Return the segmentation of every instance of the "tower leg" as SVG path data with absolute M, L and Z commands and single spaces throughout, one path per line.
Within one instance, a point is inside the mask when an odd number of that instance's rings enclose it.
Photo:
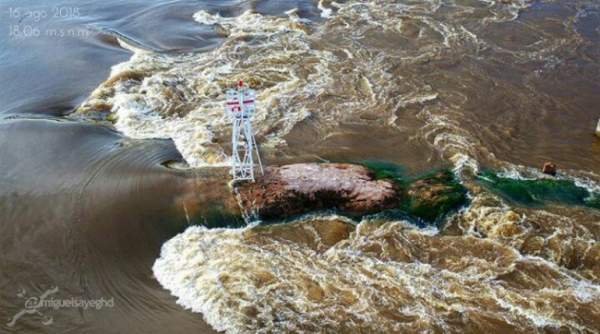
M 261 175 L 264 175 L 264 171 L 260 155 L 260 152 L 256 143 L 256 141 L 254 135 L 252 135 L 251 139 L 254 145 L 255 150 L 258 162 L 259 167 L 260 169 Z
M 231 160 L 232 168 L 231 173 L 234 180 L 238 178 L 238 171 L 240 163 L 239 150 L 238 152 L 239 146 L 239 120 L 235 118 L 233 122 L 232 135 L 232 162 Z
M 245 154 L 246 156 L 244 161 L 250 178 L 254 181 L 254 170 L 253 155 L 254 147 L 252 129 L 251 124 L 249 119 L 243 119 L 244 135 L 244 140 L 246 145 L 245 150 Z

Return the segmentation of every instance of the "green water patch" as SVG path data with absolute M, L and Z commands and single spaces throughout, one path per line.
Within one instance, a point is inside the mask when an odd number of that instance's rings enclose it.
M 528 207 L 541 207 L 549 203 L 590 207 L 591 208 L 600 209 L 600 194 L 591 192 L 584 188 L 576 185 L 573 181 L 552 178 L 530 179 L 516 179 L 498 176 L 498 174 L 488 170 L 477 174 L 477 181 L 487 189 L 500 196 L 509 202 Z
M 397 210 L 386 211 L 385 216 L 411 220 L 421 226 L 425 224 L 439 223 L 449 214 L 468 204 L 467 190 L 449 169 L 436 169 L 423 174 L 411 177 L 407 174 L 406 169 L 401 166 L 389 162 L 375 161 L 362 161 L 361 164 L 369 169 L 374 175 L 375 179 L 386 179 L 394 182 L 400 194 L 399 206 Z
M 357 162 L 357 164 L 360 164 L 368 168 L 373 174 L 376 180 L 387 179 L 392 180 L 398 184 L 405 185 L 410 178 L 407 173 L 405 168 L 399 165 L 389 162 L 383 161 L 369 160 Z

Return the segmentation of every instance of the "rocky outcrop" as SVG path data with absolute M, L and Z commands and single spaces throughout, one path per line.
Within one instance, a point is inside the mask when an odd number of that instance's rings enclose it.
M 442 170 L 414 180 L 399 179 L 396 174 L 383 170 L 376 170 L 362 165 L 333 163 L 302 163 L 298 164 L 267 168 L 264 176 L 259 177 L 256 182 L 239 184 L 236 188 L 239 201 L 244 211 L 253 213 L 264 219 L 284 218 L 317 210 L 332 209 L 344 214 L 359 216 L 394 209 L 419 220 L 433 222 L 466 203 L 466 191 L 455 179 L 453 173 Z
M 242 208 L 255 213 L 264 218 L 282 218 L 321 209 L 335 209 L 343 213 L 361 215 L 398 207 L 402 194 L 392 180 L 376 180 L 373 173 L 367 168 L 360 165 L 328 163 L 321 164 L 309 163 L 303 163 L 276 167 L 270 167 L 265 170 L 265 175 L 258 178 L 255 183 L 242 183 L 237 188 Z
M 333 210 L 343 215 L 358 217 L 383 211 L 404 218 L 409 218 L 430 223 L 436 222 L 452 211 L 467 203 L 466 191 L 449 170 L 442 170 L 415 178 L 406 177 L 399 166 L 383 163 L 361 165 L 340 163 L 301 163 L 267 168 L 264 175 L 258 176 L 255 182 L 241 182 L 234 185 L 233 190 L 229 186 L 229 169 L 206 169 L 196 171 L 196 177 L 189 180 L 189 190 L 184 192 L 179 200 L 186 215 L 188 224 L 196 224 L 212 227 L 237 227 L 246 225 L 243 216 L 247 215 L 265 220 L 277 220 L 321 210 Z

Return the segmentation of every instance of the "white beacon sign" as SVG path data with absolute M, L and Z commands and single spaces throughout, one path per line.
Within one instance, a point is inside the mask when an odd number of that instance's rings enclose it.
M 233 123 L 232 136 L 232 144 L 231 173 L 234 181 L 249 180 L 254 182 L 254 162 L 253 155 L 256 154 L 261 173 L 264 173 L 257 145 L 255 139 L 252 124 L 252 119 L 256 110 L 255 101 L 256 91 L 245 87 L 241 80 L 238 85 L 237 89 L 230 89 L 226 91 L 226 114 Z

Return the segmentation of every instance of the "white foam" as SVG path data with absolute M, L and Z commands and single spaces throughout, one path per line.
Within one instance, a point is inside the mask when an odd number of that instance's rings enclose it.
M 465 40 L 481 43 L 475 34 L 450 20 L 439 20 L 425 14 L 436 13 L 443 4 L 439 1 L 402 4 L 349 1 L 345 3 L 327 2 L 320 0 L 318 6 L 322 16 L 332 21 L 344 23 L 361 21 L 360 27 L 349 27 L 353 32 L 347 35 L 343 25 L 330 24 L 318 25 L 298 16 L 296 9 L 289 10 L 286 17 L 272 17 L 249 11 L 233 18 L 202 10 L 193 14 L 194 20 L 200 24 L 213 26 L 225 36 L 222 44 L 212 52 L 195 54 L 157 54 L 120 41 L 124 47 L 135 52 L 130 60 L 112 68 L 111 79 L 126 71 L 142 71 L 146 76 L 141 83 L 118 83 L 114 95 L 98 100 L 112 107 L 117 119 L 115 127 L 131 138 L 171 138 L 190 166 L 227 165 L 228 159 L 216 137 L 226 131 L 228 124 L 222 115 L 223 89 L 242 78 L 258 80 L 261 85 L 257 99 L 258 110 L 255 127 L 265 142 L 261 142 L 265 149 L 275 149 L 287 145 L 283 138 L 299 122 L 311 116 L 317 116 L 319 124 L 333 129 L 339 123 L 365 110 L 381 110 L 390 127 L 397 127 L 395 110 L 413 104 L 423 104 L 440 101 L 439 93 L 417 78 L 402 84 L 410 88 L 400 95 L 387 68 L 390 59 L 398 58 L 410 62 L 433 57 L 440 52 L 438 39 L 426 40 L 421 48 L 401 50 L 401 55 L 371 54 L 370 47 L 355 41 L 372 29 L 388 30 L 398 26 L 397 16 L 409 17 L 423 24 L 420 34 L 427 29 L 440 34 L 445 48 L 460 47 Z M 458 173 L 465 168 L 477 169 L 475 152 L 480 143 L 462 130 L 462 125 L 453 123 L 452 117 L 428 109 L 430 121 L 425 131 L 436 135 L 431 142 L 445 157 L 453 162 Z M 345 36 L 343 41 L 331 40 L 330 36 Z M 337 56 L 337 50 L 342 50 L 347 57 Z M 343 74 L 344 68 L 353 69 L 351 73 Z M 456 106 L 443 106 L 449 111 Z M 337 9 L 335 16 L 332 7 Z
M 321 17 L 326 18 L 331 18 L 332 16 L 333 10 L 324 6 L 324 0 L 319 0 L 318 5 L 318 9 L 321 10 Z
M 201 24 L 210 25 L 212 25 L 223 22 L 227 22 L 230 20 L 222 18 L 219 13 L 213 14 L 208 13 L 207 11 L 201 10 L 195 13 L 194 13 L 193 17 L 195 21 Z
M 465 237 L 451 237 L 440 235 L 436 229 L 421 230 L 405 222 L 388 222 L 378 226 L 376 222 L 365 221 L 358 224 L 356 234 L 319 254 L 303 243 L 262 234 L 260 229 L 253 231 L 249 228 L 235 230 L 192 227 L 165 244 L 153 268 L 154 273 L 159 282 L 176 296 L 180 305 L 203 314 L 205 320 L 216 329 L 230 333 L 296 331 L 327 330 L 346 326 L 367 331 L 384 332 L 392 330 L 405 331 L 416 326 L 421 329 L 440 326 L 454 332 L 457 328 L 447 319 L 448 311 L 467 312 L 482 312 L 475 306 L 495 303 L 505 309 L 497 314 L 498 319 L 523 328 L 566 327 L 578 330 L 591 330 L 568 314 L 548 314 L 544 307 L 538 308 L 527 300 L 544 301 L 549 296 L 573 296 L 583 303 L 593 302 L 599 295 L 598 285 L 574 278 L 569 272 L 558 268 L 564 274 L 555 285 L 566 287 L 558 290 L 521 291 L 503 286 L 495 281 L 498 275 L 515 270 L 514 266 L 517 261 L 531 262 L 557 270 L 552 262 L 522 256 L 515 250 L 497 241 Z M 403 244 L 407 245 L 405 252 L 428 252 L 422 255 L 429 263 L 412 258 L 407 261 L 396 259 L 386 252 Z M 451 244 L 455 238 L 464 238 L 465 252 L 454 253 L 431 247 L 428 240 L 436 240 L 435 245 Z M 468 260 L 469 266 L 446 267 L 436 260 L 437 255 L 454 261 Z M 393 310 L 409 318 L 404 322 L 398 322 L 381 315 L 383 310 Z M 295 224 L 304 224 L 320 217 L 311 215 L 297 220 Z M 317 241 L 319 234 L 314 227 L 309 226 Z M 330 216 L 321 219 L 335 220 L 340 217 Z M 376 249 L 384 250 L 378 255 Z
M 569 171 L 559 171 L 555 178 L 558 180 L 564 180 L 573 182 L 577 186 L 585 189 L 592 194 L 600 194 L 600 189 L 599 176 L 593 173 L 584 171 L 571 170 Z M 548 176 L 540 171 L 541 170 L 535 168 L 504 162 L 504 167 L 498 174 L 499 177 L 508 178 L 516 180 L 533 180 L 547 178 Z
M 306 21 L 297 17 L 293 11 L 288 12 L 288 18 L 269 17 L 248 11 L 237 17 L 227 18 L 201 10 L 193 16 L 201 24 L 219 25 L 229 36 L 222 46 L 209 53 L 168 55 L 157 54 L 140 49 L 121 41 L 124 46 L 135 53 L 128 62 L 114 66 L 111 72 L 111 79 L 129 71 L 144 73 L 145 77 L 139 82 L 134 80 L 117 82 L 112 96 L 100 98 L 101 102 L 112 105 L 112 111 L 116 116 L 115 128 L 129 137 L 138 139 L 153 138 L 171 138 L 190 167 L 226 165 L 229 159 L 224 153 L 221 145 L 215 143 L 215 134 L 226 130 L 229 125 L 223 113 L 224 83 L 235 83 L 240 76 L 249 75 L 251 79 L 274 80 L 271 86 L 260 90 L 257 99 L 258 110 L 256 119 L 258 131 L 267 139 L 260 143 L 267 148 L 286 144 L 281 138 L 290 131 L 296 123 L 309 116 L 310 112 L 300 105 L 283 109 L 277 107 L 301 95 L 318 93 L 321 86 L 329 83 L 327 66 L 314 64 L 315 71 L 306 83 L 297 76 L 293 69 L 277 65 L 295 56 L 326 61 L 332 61 L 326 51 L 311 50 L 305 37 L 305 31 L 291 23 L 303 25 Z M 249 35 L 266 39 L 264 45 L 256 46 L 251 42 L 240 42 L 236 37 Z M 90 102 L 100 99 L 95 96 Z

